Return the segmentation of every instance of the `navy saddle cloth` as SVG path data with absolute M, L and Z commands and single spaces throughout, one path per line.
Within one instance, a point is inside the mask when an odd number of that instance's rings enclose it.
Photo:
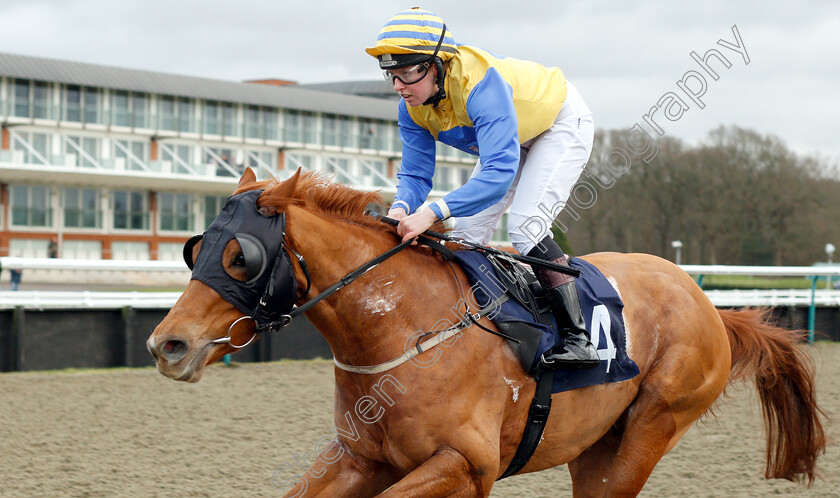
M 584 260 L 572 258 L 569 264 L 581 272 L 580 277 L 576 279 L 581 308 L 593 344 L 598 351 L 602 363 L 598 367 L 586 370 L 559 369 L 555 371 L 552 392 L 556 393 L 593 385 L 625 381 L 634 377 L 639 373 L 638 367 L 627 354 L 625 325 L 622 314 L 623 304 L 616 291 L 599 270 Z M 520 350 L 520 360 L 527 371 L 532 371 L 539 361 L 540 355 L 553 346 L 558 333 L 555 320 L 549 313 L 540 318 L 540 307 L 544 313 L 547 308 L 538 285 L 530 289 L 537 298 L 538 307 L 526 307 L 503 282 L 510 278 L 499 274 L 484 254 L 472 251 L 457 251 L 454 256 L 468 276 L 475 298 L 475 303 L 483 308 L 507 292 L 512 297 L 488 315 L 503 332 L 516 331 L 527 328 L 537 348 L 531 359 L 533 348 L 527 349 L 524 359 Z M 521 272 L 527 272 L 522 265 L 515 263 Z

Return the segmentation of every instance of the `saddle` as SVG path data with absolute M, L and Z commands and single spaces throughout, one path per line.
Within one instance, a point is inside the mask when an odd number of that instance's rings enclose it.
M 454 256 L 466 273 L 471 284 L 476 304 L 483 308 L 498 298 L 506 295 L 511 298 L 488 315 L 503 335 L 515 339 L 507 341 L 516 354 L 524 370 L 533 376 L 540 368 L 540 355 L 553 346 L 557 338 L 557 334 L 554 317 L 544 292 L 530 268 L 502 255 L 482 254 L 470 251 L 457 251 Z

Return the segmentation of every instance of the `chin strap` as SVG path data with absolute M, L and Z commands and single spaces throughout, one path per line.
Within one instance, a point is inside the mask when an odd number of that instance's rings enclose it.
M 436 71 L 436 84 L 438 88 L 438 92 L 423 103 L 423 105 L 430 105 L 434 107 L 437 107 L 441 100 L 446 99 L 446 94 L 444 88 L 445 74 L 442 61 L 439 57 L 433 57 L 433 61 Z
M 437 107 L 441 100 L 447 97 L 444 89 L 444 83 L 445 77 L 443 65 L 441 58 L 437 56 L 447 30 L 445 22 L 442 27 L 441 34 L 430 60 L 434 64 L 436 71 L 436 83 L 438 87 L 438 92 L 423 103 L 423 105 L 432 105 L 433 107 Z

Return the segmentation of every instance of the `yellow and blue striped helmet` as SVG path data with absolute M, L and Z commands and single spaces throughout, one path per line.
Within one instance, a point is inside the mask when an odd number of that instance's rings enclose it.
M 442 19 L 431 12 L 416 7 L 396 14 L 383 26 L 378 36 L 376 45 L 365 49 L 368 54 L 378 58 L 382 69 L 391 69 L 416 64 L 436 56 L 445 61 L 453 57 L 457 52 L 457 47 L 451 33 L 447 28 Z

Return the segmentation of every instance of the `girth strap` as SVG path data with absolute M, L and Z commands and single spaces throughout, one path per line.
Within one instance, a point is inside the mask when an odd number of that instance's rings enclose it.
M 529 410 L 527 422 L 519 445 L 507 469 L 497 480 L 503 479 L 519 472 L 528 462 L 537 448 L 545 428 L 551 406 L 551 393 L 554 374 L 554 370 L 549 371 L 542 371 L 536 375 L 536 391 Z

